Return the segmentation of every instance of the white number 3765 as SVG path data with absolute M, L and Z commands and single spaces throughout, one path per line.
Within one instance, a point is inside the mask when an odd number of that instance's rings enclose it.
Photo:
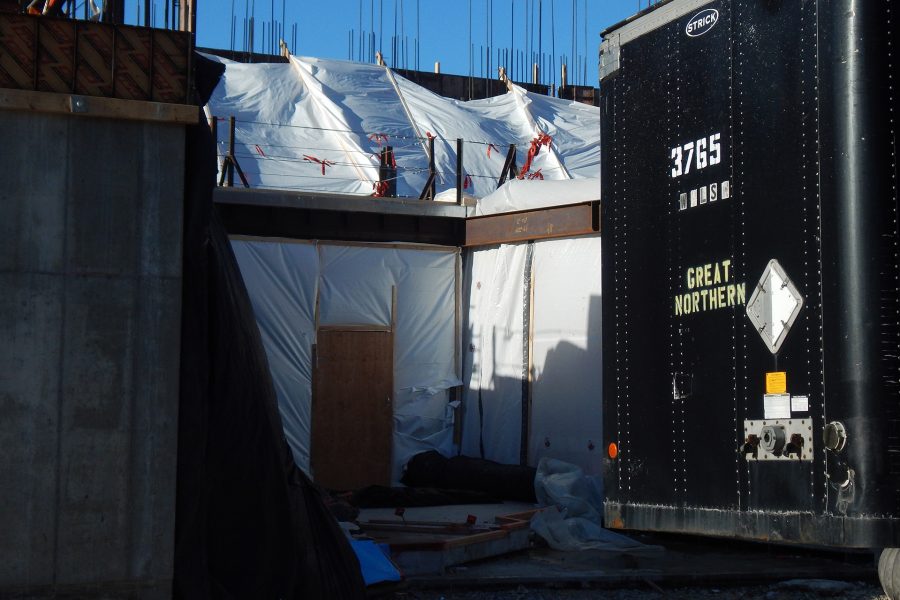
M 720 138 L 720 133 L 715 133 L 706 138 L 702 138 L 696 141 L 689 142 L 671 149 L 671 157 L 673 164 L 670 177 L 675 178 L 689 173 L 694 165 L 695 170 L 701 170 L 708 166 L 715 165 L 721 163 Z

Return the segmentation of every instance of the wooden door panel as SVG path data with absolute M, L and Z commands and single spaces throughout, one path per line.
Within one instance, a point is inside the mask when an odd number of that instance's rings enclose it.
M 391 331 L 321 329 L 318 333 L 314 357 L 313 381 L 311 465 L 315 481 L 326 488 L 336 490 L 350 490 L 372 485 L 390 485 L 393 429 L 393 335 Z

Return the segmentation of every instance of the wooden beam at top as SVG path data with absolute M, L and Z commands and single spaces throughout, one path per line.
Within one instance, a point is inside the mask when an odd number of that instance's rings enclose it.
M 585 235 L 599 232 L 599 201 L 470 218 L 466 220 L 465 245 L 467 247 Z
M 196 33 L 196 6 L 197 0 L 181 0 L 181 7 L 179 29 L 182 31 L 187 31 L 192 33 Z
M 197 106 L 90 96 L 8 89 L 0 89 L 0 110 L 26 111 L 89 117 L 158 122 L 167 122 L 193 125 L 199 123 L 199 110 Z

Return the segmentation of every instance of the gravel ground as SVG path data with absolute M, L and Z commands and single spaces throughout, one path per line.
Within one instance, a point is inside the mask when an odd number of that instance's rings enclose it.
M 632 589 L 555 589 L 544 587 L 531 587 L 519 586 L 513 589 L 469 590 L 410 590 L 394 593 L 392 597 L 398 600 L 468 600 L 485 599 L 508 600 L 578 600 L 603 599 L 616 600 L 663 599 L 756 600 L 814 600 L 822 598 L 836 598 L 850 600 L 888 600 L 878 585 L 859 582 L 854 583 L 820 580 L 796 580 L 769 585 L 734 587 L 688 587 L 664 589 L 649 582 L 644 588 Z

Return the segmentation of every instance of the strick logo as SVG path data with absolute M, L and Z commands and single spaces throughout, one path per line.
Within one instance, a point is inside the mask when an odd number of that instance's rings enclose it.
M 717 9 L 705 9 L 693 16 L 688 22 L 685 29 L 686 34 L 691 37 L 698 37 L 706 33 L 714 27 L 718 20 L 719 15 Z

